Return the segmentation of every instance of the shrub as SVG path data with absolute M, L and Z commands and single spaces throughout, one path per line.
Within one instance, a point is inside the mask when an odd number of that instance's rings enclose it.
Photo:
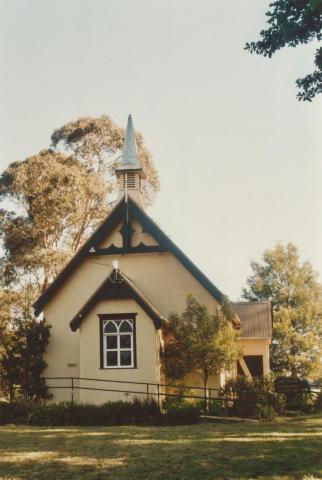
M 304 413 L 311 413 L 314 409 L 314 397 L 309 393 L 299 393 L 293 396 L 292 396 L 291 400 L 287 400 L 285 406 L 285 411 L 286 415 L 289 411 L 298 411 Z
M 26 424 L 28 423 L 32 408 L 33 408 L 33 404 L 26 402 L 14 402 L 10 403 L 5 401 L 0 401 L 0 425 L 15 423 L 20 424 Z
M 277 407 L 273 384 L 270 378 L 263 377 L 250 379 L 241 376 L 234 379 L 228 379 L 224 387 L 220 389 L 219 395 L 224 401 L 227 410 L 229 414 L 244 417 L 257 417 L 259 405 L 269 405 L 272 409 L 276 410 Z
M 317 410 L 321 411 L 322 409 L 322 392 L 320 392 L 316 398 L 316 399 L 314 403 L 314 408 Z
M 206 415 L 215 416 L 224 416 L 226 413 L 226 409 L 225 409 L 223 400 L 220 398 L 211 398 L 206 401 L 204 400 L 200 400 L 194 403 L 197 407 L 198 406 L 202 414 Z
M 46 405 L 38 406 L 34 405 L 31 409 L 27 423 L 30 425 L 45 426 L 56 426 L 69 425 L 71 424 L 70 419 L 72 406 L 70 402 L 60 402 Z
M 156 425 L 164 423 L 164 416 L 161 412 L 160 408 L 155 400 L 144 400 L 136 399 L 132 402 L 108 402 L 102 405 L 84 404 L 74 404 L 67 402 L 54 403 L 46 405 L 37 405 L 30 403 L 14 403 L 0 402 L 0 424 L 6 424 L 10 423 L 35 425 L 42 426 L 62 426 L 69 425 L 94 426 L 98 425 L 102 426 L 125 425 Z
M 275 418 L 276 413 L 275 410 L 271 405 L 267 404 L 257 404 L 256 409 L 256 416 L 258 420 L 265 421 L 273 421 Z
M 175 425 L 191 424 L 196 423 L 200 421 L 201 411 L 200 406 L 194 403 L 190 403 L 181 401 L 173 401 L 165 404 L 165 412 L 164 421 L 166 424 Z

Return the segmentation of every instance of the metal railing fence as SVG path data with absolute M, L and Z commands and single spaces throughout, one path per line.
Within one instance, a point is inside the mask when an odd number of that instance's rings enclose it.
M 267 392 L 252 392 L 248 391 L 235 393 L 233 392 L 229 395 L 222 396 L 222 389 L 210 387 L 206 389 L 202 386 L 182 385 L 177 385 L 162 383 L 132 381 L 105 379 L 81 377 L 45 377 L 49 390 L 60 389 L 69 389 L 71 393 L 71 402 L 75 401 L 75 392 L 84 390 L 104 392 L 121 393 L 129 395 L 142 396 L 148 400 L 155 397 L 160 406 L 162 399 L 185 399 L 197 401 L 204 401 L 211 405 L 214 402 L 222 402 L 223 406 L 228 407 L 229 403 L 236 401 L 242 395 L 242 402 L 252 402 L 261 398 L 260 403 L 265 404 L 272 404 L 272 395 L 274 398 L 274 402 L 277 400 L 275 395 Z M 105 388 L 97 386 L 89 386 L 87 382 L 96 382 L 110 386 L 112 384 L 134 385 L 137 387 L 121 388 Z M 68 383 L 64 385 L 52 385 L 50 381 L 67 381 Z M 106 397 L 106 401 L 110 400 Z

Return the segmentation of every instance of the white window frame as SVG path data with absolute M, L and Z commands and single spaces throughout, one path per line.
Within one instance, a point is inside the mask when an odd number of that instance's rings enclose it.
M 102 323 L 103 355 L 103 369 L 126 369 L 135 367 L 134 362 L 134 353 L 135 355 L 134 346 L 134 318 L 115 319 L 109 318 L 111 319 L 104 319 Z M 127 365 L 121 365 L 121 351 L 131 351 L 131 364 Z M 107 365 L 107 352 L 113 352 L 117 352 L 117 365 Z M 131 339 L 131 343 L 130 347 L 122 348 L 120 346 L 120 339 L 122 335 L 128 335 Z M 107 337 L 116 335 L 117 339 L 117 347 L 113 349 L 107 347 Z M 123 322 L 128 322 L 132 328 L 132 332 L 120 332 L 120 328 Z M 114 323 L 117 332 L 105 333 L 105 326 L 110 322 Z

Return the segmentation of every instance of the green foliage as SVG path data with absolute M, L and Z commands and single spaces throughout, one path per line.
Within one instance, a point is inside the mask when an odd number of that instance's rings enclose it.
M 194 403 L 181 401 L 170 401 L 165 406 L 165 423 L 172 425 L 181 425 L 198 423 L 200 420 L 200 415 L 201 413 L 200 406 Z
M 39 291 L 45 288 L 88 235 L 108 212 L 107 203 L 108 188 L 99 174 L 90 170 L 76 159 L 47 149 L 23 161 L 13 163 L 5 170 L 0 178 L 0 198 L 16 205 L 15 211 L 1 210 L 0 215 L 1 236 L 5 253 L 2 261 L 5 283 L 12 286 L 24 284 L 27 280 Z
M 200 419 L 200 408 L 194 404 L 177 401 L 167 404 L 163 413 L 155 400 L 137 399 L 132 402 L 125 402 L 121 401 L 113 402 L 108 402 L 100 405 L 86 404 L 73 404 L 70 402 L 64 402 L 45 405 L 37 405 L 31 402 L 0 402 L 0 425 L 11 424 L 21 424 L 43 426 L 55 426 L 74 425 L 89 426 L 93 425 L 102 426 L 131 425 L 179 425 L 197 423 Z
M 276 411 L 272 405 L 266 404 L 257 404 L 256 407 L 256 417 L 258 420 L 270 422 L 274 420 L 276 415 Z
M 120 155 L 120 149 L 123 145 L 125 132 L 123 128 L 118 127 L 108 116 L 104 115 L 100 117 L 83 117 L 68 123 L 54 132 L 51 138 L 53 149 L 60 151 L 66 151 L 82 163 L 86 165 L 89 170 L 101 173 L 109 185 L 110 192 L 115 188 L 116 180 L 114 170 L 117 161 Z M 159 179 L 150 153 L 144 143 L 142 135 L 136 131 L 136 140 L 138 151 L 139 161 L 146 175 L 145 179 L 142 183 L 142 188 L 146 204 L 151 204 L 155 195 L 159 189 Z
M 315 397 L 308 393 L 299 393 L 286 400 L 283 413 L 286 415 L 290 415 L 294 412 L 301 412 L 305 414 L 313 413 L 315 406 Z
M 247 43 L 245 49 L 257 54 L 270 57 L 277 51 L 286 46 L 296 47 L 298 45 L 307 43 L 315 39 L 319 41 L 322 39 L 322 0 L 278 0 L 270 3 L 270 9 L 266 14 L 268 18 L 268 29 L 260 31 L 261 40 L 255 42 Z M 315 59 L 316 70 L 313 73 L 295 81 L 300 90 L 297 96 L 298 100 L 311 101 L 318 94 L 322 92 L 322 46 L 316 50 Z
M 215 314 L 211 315 L 206 308 L 197 302 L 191 294 L 187 298 L 187 305 L 185 311 L 181 314 L 171 314 L 164 329 L 165 346 L 163 356 L 163 363 L 166 377 L 172 380 L 182 379 L 184 375 L 193 372 L 202 377 L 206 391 L 208 387 L 208 379 L 210 375 L 218 374 L 224 369 L 229 370 L 240 354 L 237 333 L 233 326 L 234 315 L 229 305 L 219 306 Z
M 0 210 L 0 237 L 4 252 L 0 262 L 1 269 L 0 286 L 8 287 L 25 295 L 25 288 L 33 288 L 33 299 L 46 288 L 64 265 L 106 216 L 115 200 L 116 182 L 114 171 L 115 163 L 119 156 L 124 137 L 124 130 L 118 127 L 106 116 L 98 118 L 83 118 L 70 123 L 55 131 L 52 137 L 52 148 L 43 151 L 24 160 L 12 163 L 0 176 L 0 201 L 4 201 L 5 208 Z M 150 155 L 144 144 L 142 136 L 137 133 L 137 140 L 140 159 L 147 175 L 145 182 L 145 198 L 151 203 L 153 196 L 159 188 L 158 176 Z
M 316 410 L 321 411 L 322 411 L 322 390 L 317 396 L 315 400 L 314 407 Z
M 30 402 L 26 402 L 22 401 L 18 402 L 12 402 L 0 401 L 0 425 L 11 424 L 27 424 L 33 407 Z
M 224 402 L 222 398 L 214 398 L 212 397 L 205 400 L 203 400 L 196 402 L 199 406 L 201 410 L 201 412 L 205 415 L 221 417 L 223 417 L 227 415 L 227 410 L 225 406 Z
M 132 402 L 124 402 L 120 401 L 114 402 L 108 402 L 101 405 L 85 404 L 72 404 L 69 402 L 65 402 L 38 407 L 33 408 L 30 416 L 28 420 L 29 424 L 36 425 L 81 425 L 85 426 L 96 425 L 108 426 L 119 425 L 149 425 L 160 424 L 162 421 L 162 415 L 158 404 L 153 400 L 143 400 L 137 399 Z
M 300 263 L 297 248 L 290 243 L 285 247 L 278 243 L 274 249 L 266 251 L 263 256 L 263 263 L 252 262 L 251 266 L 254 273 L 247 280 L 248 288 L 243 290 L 243 296 L 247 299 L 253 301 L 268 300 L 272 302 L 273 308 L 273 339 L 271 361 L 272 371 L 282 375 L 292 375 L 301 378 L 310 377 L 314 378 L 321 376 L 322 332 L 322 286 L 318 281 L 316 273 L 309 262 Z
M 3 352 L 0 358 L 0 367 L 2 375 L 3 390 L 8 392 L 10 400 L 13 401 L 15 397 L 20 395 L 29 400 L 38 401 L 42 399 L 48 398 L 47 387 L 42 373 L 47 364 L 43 359 L 43 354 L 49 341 L 50 331 L 50 327 L 43 321 L 38 322 L 33 319 L 23 321 L 18 320 L 13 324 L 10 333 L 7 337 L 3 348 Z
M 275 410 L 277 406 L 276 399 L 274 392 L 274 386 L 270 377 L 255 377 L 252 379 L 242 376 L 238 376 L 240 377 L 228 379 L 225 384 L 220 390 L 219 397 L 223 399 L 225 404 L 227 413 L 243 417 L 257 417 L 261 414 L 265 415 L 268 406 Z

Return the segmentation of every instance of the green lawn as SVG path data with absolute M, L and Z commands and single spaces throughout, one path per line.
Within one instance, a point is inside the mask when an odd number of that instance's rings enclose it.
M 248 480 L 253 479 L 301 479 L 322 478 L 322 417 L 284 419 L 274 423 L 212 423 L 178 427 L 128 427 L 76 428 L 0 427 L 0 480 L 15 480 L 30 479 L 39 480 L 83 479 L 88 480 L 111 479 L 134 480 L 147 479 L 151 480 L 226 479 Z

